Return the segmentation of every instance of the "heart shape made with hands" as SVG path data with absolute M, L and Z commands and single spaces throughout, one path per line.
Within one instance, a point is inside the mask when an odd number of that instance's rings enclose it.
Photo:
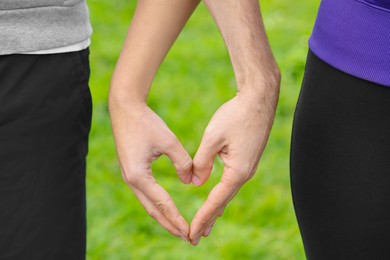
M 212 117 L 204 133 L 199 147 L 193 160 L 176 137 L 159 116 L 146 106 L 141 108 L 131 108 L 130 113 L 126 110 L 115 114 L 111 117 L 119 160 L 121 165 L 122 175 L 125 181 L 133 191 L 150 216 L 156 220 L 171 233 L 178 236 L 194 245 L 198 244 L 201 236 L 208 236 L 218 216 L 221 216 L 226 206 L 239 190 L 254 174 L 268 138 L 272 122 L 268 111 L 254 107 L 246 100 L 237 96 L 221 106 Z M 151 163 L 164 153 L 172 162 L 181 181 L 186 184 L 190 183 L 199 186 L 206 182 L 212 170 L 214 159 L 218 154 L 224 165 L 224 170 L 221 180 L 210 192 L 207 199 L 194 216 L 190 226 L 181 215 L 167 191 L 158 184 L 152 174 Z

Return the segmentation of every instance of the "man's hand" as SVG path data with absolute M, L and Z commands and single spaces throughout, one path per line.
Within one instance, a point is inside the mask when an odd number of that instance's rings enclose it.
M 144 104 L 136 105 L 122 105 L 118 102 L 111 101 L 110 106 L 111 118 L 117 150 L 122 172 L 122 177 L 135 194 L 150 216 L 156 220 L 166 229 L 174 235 L 188 241 L 189 226 L 185 219 L 181 216 L 173 201 L 169 195 L 156 181 L 152 174 L 151 167 L 152 162 L 163 154 L 167 155 L 173 164 L 181 181 L 187 184 L 191 182 L 191 176 L 192 160 L 177 138 L 169 129 L 165 123 L 148 107 Z
M 260 8 L 258 0 L 247 0 L 243 1 L 231 0 L 203 0 L 214 19 L 223 37 L 231 59 L 237 83 L 238 95 L 220 108 L 214 115 L 205 132 L 199 149 L 194 159 L 192 183 L 196 185 L 202 185 L 207 179 L 211 171 L 214 157 L 218 154 L 223 162 L 225 167 L 221 182 L 212 190 L 204 204 L 195 215 L 190 227 L 190 236 L 191 242 L 194 246 L 199 243 L 200 236 L 208 236 L 216 218 L 222 214 L 225 207 L 238 191 L 242 185 L 252 177 L 256 170 L 261 155 L 264 149 L 271 129 L 278 100 L 280 81 L 280 73 L 272 54 L 261 18 Z
M 214 115 L 205 131 L 202 141 L 193 161 L 193 172 L 192 183 L 195 185 L 202 185 L 208 178 L 211 172 L 215 156 L 218 154 L 224 164 L 224 171 L 220 182 L 212 190 L 203 206 L 199 209 L 191 223 L 190 232 L 191 243 L 194 245 L 198 244 L 201 236 L 208 236 L 217 218 L 222 215 L 224 209 L 228 203 L 235 195 L 243 184 L 249 180 L 254 174 L 257 168 L 260 157 L 265 147 L 272 125 L 274 110 L 274 105 L 266 105 L 277 102 L 277 96 L 270 96 L 267 102 L 238 94 L 237 96 L 220 107 Z M 268 86 L 274 88 L 277 86 Z

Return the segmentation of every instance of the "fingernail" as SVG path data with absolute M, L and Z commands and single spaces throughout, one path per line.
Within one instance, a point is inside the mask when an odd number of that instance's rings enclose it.
M 185 179 L 184 180 L 186 184 L 189 184 L 191 181 L 192 176 L 189 174 L 185 177 Z
M 193 244 L 195 245 L 199 244 L 200 238 L 201 237 L 197 237 L 194 241 L 193 239 Z
M 197 186 L 200 185 L 201 185 L 202 182 L 201 181 L 199 177 L 195 175 L 193 175 L 192 178 L 192 183 Z

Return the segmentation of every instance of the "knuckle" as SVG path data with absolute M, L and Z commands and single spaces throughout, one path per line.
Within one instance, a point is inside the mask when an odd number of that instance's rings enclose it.
M 238 185 L 240 186 L 244 184 L 252 178 L 254 174 L 253 168 L 248 165 L 248 166 L 243 165 L 240 167 L 235 169 L 229 174 L 225 176 L 223 176 L 226 182 L 227 182 L 233 185 Z
M 157 206 L 158 204 L 158 208 L 160 212 L 165 213 L 166 211 L 166 206 L 164 204 L 158 203 Z
M 124 181 L 125 182 L 129 185 L 132 186 L 136 186 L 136 179 L 133 174 L 123 174 L 122 177 Z
M 234 184 L 239 187 L 243 186 L 247 181 L 247 177 L 242 177 L 238 179 L 237 179 L 235 183 Z
M 211 163 L 206 161 L 207 160 L 200 159 L 199 157 L 195 157 L 197 158 L 194 158 L 193 164 L 195 169 L 206 170 L 210 170 L 211 172 L 212 166 L 212 161 Z
M 160 212 L 164 214 L 167 212 L 167 207 L 168 209 L 167 205 L 169 201 L 169 200 L 167 201 L 157 201 L 156 204 L 157 207 Z
M 253 178 L 254 174 L 246 174 L 248 175 L 244 176 L 244 183 L 247 182 Z
M 233 188 L 237 187 L 241 185 L 245 182 L 244 178 L 240 175 L 236 174 L 232 175 L 224 175 L 221 180 L 221 183 L 225 183 L 223 184 L 229 187 L 232 188 Z
M 180 175 L 181 174 L 189 173 L 192 167 L 192 165 L 193 163 L 191 158 L 186 156 L 181 162 L 175 165 L 174 165 Z
M 254 176 L 255 172 L 252 167 L 247 167 L 243 169 L 242 169 L 240 173 L 238 174 L 241 176 L 242 182 L 241 184 L 243 184 L 249 181 Z
M 138 179 L 139 170 L 132 167 L 133 168 L 128 168 L 124 170 L 122 170 L 122 178 L 127 184 L 131 186 L 135 186 Z
M 209 199 L 208 198 L 208 203 L 211 204 L 216 211 L 220 210 L 224 205 L 224 202 L 222 201 L 216 201 Z
M 193 161 L 192 161 L 191 157 L 188 156 L 185 160 L 184 158 L 184 161 L 182 165 L 182 166 L 184 170 L 188 170 L 192 168 Z
M 137 168 L 131 168 L 133 169 L 129 169 L 122 173 L 122 177 L 125 182 L 130 186 L 135 187 L 140 187 L 142 182 L 144 183 L 145 181 L 149 183 L 153 183 L 155 181 L 151 173 L 150 172 L 140 168 L 136 169 Z

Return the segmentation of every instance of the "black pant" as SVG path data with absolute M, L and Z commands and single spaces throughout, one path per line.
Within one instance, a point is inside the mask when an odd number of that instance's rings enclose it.
M 88 149 L 88 136 L 91 124 L 92 104 L 88 83 L 89 77 L 89 49 L 83 51 L 57 54 L 35 55 L 8 55 L 0 56 L 0 259 L 7 260 L 85 259 L 86 243 L 86 204 L 85 177 L 86 157 Z
M 309 51 L 303 83 L 295 112 L 291 144 L 290 165 L 293 200 L 307 258 L 311 260 L 325 259 L 324 260 L 390 259 L 390 87 L 375 84 L 352 76 L 333 68 L 316 57 Z

